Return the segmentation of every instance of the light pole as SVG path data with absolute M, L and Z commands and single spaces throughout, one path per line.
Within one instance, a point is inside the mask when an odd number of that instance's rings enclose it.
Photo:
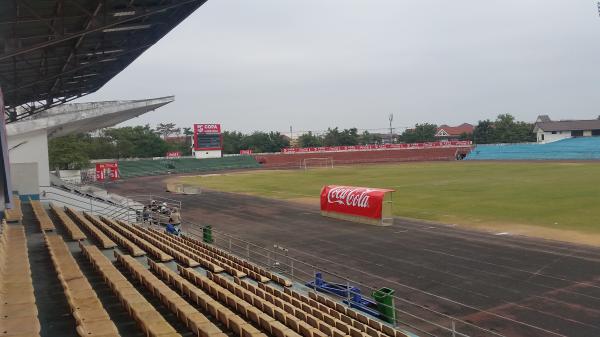
M 389 114 L 388 118 L 389 120 L 390 136 L 390 144 L 394 143 L 393 142 L 393 132 L 392 123 L 394 116 L 393 114 Z

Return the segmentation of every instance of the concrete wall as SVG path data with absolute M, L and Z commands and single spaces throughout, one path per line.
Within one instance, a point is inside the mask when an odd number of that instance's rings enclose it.
M 194 151 L 194 157 L 199 159 L 214 158 L 221 158 L 222 156 L 222 151 L 220 150 L 208 150 L 206 151 Z
M 20 195 L 27 196 L 37 196 L 39 193 L 38 168 L 38 162 L 32 162 L 28 163 L 10 163 L 12 187 L 14 191 L 18 191 Z
M 37 131 L 22 134 L 10 135 L 8 138 L 9 157 L 11 165 L 15 164 L 32 163 L 37 163 L 37 178 L 38 186 L 47 186 L 50 184 L 49 169 L 48 146 L 47 134 L 45 130 Z M 19 180 L 29 178 L 18 174 L 15 169 L 10 172 L 20 178 L 12 178 L 13 183 L 20 184 Z M 13 186 L 13 189 L 18 190 L 17 186 Z
M 73 184 L 81 184 L 81 170 L 59 170 L 58 175 L 63 181 Z
M 571 132 L 569 131 L 556 132 L 556 134 L 552 134 L 552 132 L 544 132 L 540 130 L 538 130 L 537 135 L 537 141 L 540 143 L 547 143 L 556 141 L 564 139 L 571 138 Z M 542 140 L 542 135 L 544 136 Z M 590 134 L 591 136 L 591 131 Z

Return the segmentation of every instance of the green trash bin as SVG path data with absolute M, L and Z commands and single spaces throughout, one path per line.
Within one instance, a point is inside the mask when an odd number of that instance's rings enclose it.
M 206 225 L 208 226 L 203 227 L 203 241 L 206 243 L 213 243 L 212 230 L 212 226 L 210 225 Z
M 392 289 L 384 287 L 376 291 L 374 291 L 372 295 L 378 305 L 378 311 L 383 315 L 383 320 L 391 324 L 395 324 L 395 308 L 393 295 L 395 291 Z

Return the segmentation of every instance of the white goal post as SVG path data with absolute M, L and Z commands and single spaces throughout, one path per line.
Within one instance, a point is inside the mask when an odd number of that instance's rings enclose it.
M 334 165 L 332 157 L 323 157 L 321 158 L 307 158 L 303 159 L 301 163 L 301 167 L 305 170 L 309 169 L 310 168 L 333 168 Z

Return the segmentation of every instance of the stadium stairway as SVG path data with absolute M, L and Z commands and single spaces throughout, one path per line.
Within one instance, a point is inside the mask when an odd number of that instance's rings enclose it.
M 18 326 L 13 323 L 5 337 L 22 336 L 23 329 L 28 330 L 26 336 L 100 336 L 104 337 L 131 336 L 173 337 L 178 336 L 229 337 L 404 337 L 408 335 L 373 318 L 368 317 L 324 296 L 299 290 L 288 280 L 230 254 L 191 238 L 175 238 L 165 233 L 120 221 L 36 202 L 23 202 L 22 207 L 22 224 L 2 225 L 3 234 L 18 238 L 11 241 L 7 251 L 5 238 L 0 245 L 1 251 L 18 252 L 11 255 L 0 255 L 0 262 L 9 261 L 13 269 L 4 268 L 0 270 L 19 271 L 27 278 L 30 269 L 21 266 L 30 266 L 32 295 L 27 297 L 31 315 L 24 317 L 35 323 Z M 3 277 L 1 286 L 10 286 Z M 0 298 L 11 300 L 0 291 Z M 18 239 L 20 227 L 22 238 Z
M 600 137 L 583 137 L 581 138 L 571 138 L 544 144 L 531 143 L 523 144 L 489 144 L 478 145 L 467 155 L 466 160 L 600 160 Z

